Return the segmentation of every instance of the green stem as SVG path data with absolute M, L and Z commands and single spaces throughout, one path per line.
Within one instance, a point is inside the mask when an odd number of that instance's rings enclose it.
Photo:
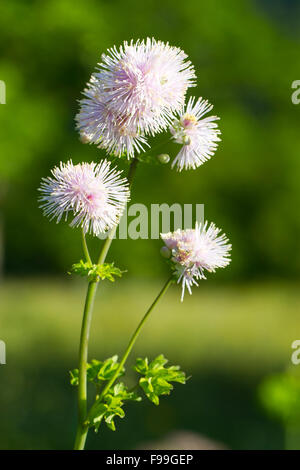
M 81 230 L 82 236 L 82 245 L 85 257 L 87 262 L 92 265 L 92 261 L 90 256 L 87 244 L 84 230 L 83 229 Z
M 87 368 L 88 350 L 88 343 L 93 307 L 96 292 L 98 283 L 93 281 L 89 283 L 87 292 L 81 330 L 79 357 L 79 373 L 78 396 L 78 424 L 74 447 L 74 450 L 80 450 L 84 449 L 86 439 L 88 432 L 88 427 L 85 423 L 87 414 L 87 376 L 86 372 Z M 104 263 L 112 241 L 117 227 L 113 227 L 110 232 L 102 248 L 99 258 L 98 264 L 102 264 Z M 138 161 L 135 157 L 130 166 L 127 179 L 131 188 Z M 82 229 L 82 244 L 85 257 L 88 262 L 92 265 L 92 262 L 87 245 L 84 232 Z
M 88 344 L 91 321 L 94 301 L 98 283 L 92 280 L 88 285 L 81 331 L 79 355 L 79 373 L 78 396 L 78 425 L 76 438 L 74 448 L 76 450 L 83 450 L 88 431 L 88 427 L 84 425 L 87 412 L 87 374 Z
M 107 384 L 101 393 L 98 399 L 92 407 L 90 411 L 91 412 L 96 403 L 101 401 L 101 400 L 114 383 L 123 367 L 130 353 L 141 330 L 144 324 L 155 306 L 158 302 L 163 296 L 173 281 L 173 276 L 171 276 L 165 284 L 149 308 L 140 322 L 138 326 L 132 336 L 125 352 L 118 367 L 110 381 Z
M 100 265 L 104 264 L 107 254 L 109 250 L 115 234 L 117 229 L 117 226 L 114 226 L 108 233 L 107 237 L 103 245 L 98 261 L 98 265 Z
M 109 231 L 106 239 L 104 243 L 98 260 L 98 264 L 100 265 L 104 263 L 108 252 L 117 229 L 117 225 Z M 134 158 L 130 166 L 128 173 L 127 179 L 129 183 L 129 187 L 131 188 L 135 174 L 138 163 L 138 159 Z
M 127 177 L 127 179 L 129 183 L 129 187 L 133 186 L 132 185 L 136 170 L 138 163 L 138 159 L 136 158 L 135 157 L 130 165 Z

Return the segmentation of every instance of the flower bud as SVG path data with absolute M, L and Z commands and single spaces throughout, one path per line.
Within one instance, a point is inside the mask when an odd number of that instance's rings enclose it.
M 171 250 L 165 246 L 163 246 L 160 250 L 160 254 L 165 258 L 170 258 L 171 256 Z
M 80 135 L 80 139 L 81 143 L 86 144 L 86 143 L 90 143 L 90 139 L 88 135 L 83 133 L 81 134 Z
M 188 136 L 183 136 L 182 139 L 183 144 L 186 145 L 190 145 L 191 143 L 191 138 Z
M 161 154 L 157 156 L 157 160 L 158 159 L 160 163 L 165 164 L 167 164 L 170 160 L 170 156 L 167 154 Z

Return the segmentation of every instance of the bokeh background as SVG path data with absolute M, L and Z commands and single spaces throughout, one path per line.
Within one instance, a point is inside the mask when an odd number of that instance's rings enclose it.
M 292 81 L 299 79 L 300 5 L 297 0 L 191 0 L 187 2 L 120 0 L 11 0 L 0 2 L 0 79 L 6 82 L 6 105 L 0 105 L 0 220 L 1 225 L 0 338 L 7 344 L 7 364 L 0 367 L 0 449 L 64 449 L 72 447 L 76 417 L 75 389 L 69 385 L 67 371 L 76 366 L 85 283 L 68 275 L 69 267 L 81 257 L 80 233 L 64 224 L 57 225 L 43 218 L 37 202 L 37 190 L 41 177 L 60 161 L 97 161 L 105 155 L 102 150 L 80 143 L 74 122 L 81 93 L 103 51 L 126 40 L 153 37 L 183 48 L 196 68 L 199 86 L 191 92 L 214 103 L 214 112 L 221 117 L 222 141 L 215 156 L 197 170 L 177 173 L 167 165 L 139 166 L 132 196 L 132 202 L 153 203 L 204 203 L 206 218 L 224 229 L 233 243 L 232 265 L 212 276 L 181 303 L 179 288 L 173 287 L 156 310 L 137 343 L 134 355 L 164 353 L 172 363 L 179 363 L 192 377 L 186 386 L 178 385 L 170 397 L 163 399 L 159 408 L 145 401 L 127 406 L 127 418 L 119 422 L 117 434 L 102 427 L 98 435 L 90 434 L 87 447 L 91 449 L 128 449 L 167 439 L 172 431 L 195 433 L 234 449 L 281 449 L 287 447 L 287 422 L 274 416 L 260 398 L 260 384 L 273 374 L 286 371 L 296 376 L 298 369 L 290 361 L 292 342 L 300 337 L 299 248 L 300 105 L 292 104 Z M 114 285 L 102 284 L 95 309 L 89 357 L 101 359 L 123 351 L 132 330 L 166 277 L 168 269 L 159 254 L 160 240 L 119 240 L 114 242 L 108 257 L 128 273 Z M 170 144 L 163 149 L 173 157 L 178 148 Z M 99 240 L 90 240 L 93 254 L 99 249 Z M 299 423 L 293 423 L 293 435 L 297 435 Z M 300 439 L 294 439 L 293 448 L 299 447 Z

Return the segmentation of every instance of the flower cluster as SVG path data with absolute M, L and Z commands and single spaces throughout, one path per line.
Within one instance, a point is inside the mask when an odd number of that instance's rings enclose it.
M 216 150 L 220 132 L 215 122 L 218 118 L 214 116 L 202 118 L 213 106 L 201 98 L 197 100 L 193 97 L 185 105 L 185 98 L 188 88 L 195 85 L 195 72 L 185 53 L 180 49 L 149 38 L 145 41 L 125 43 L 118 49 L 114 47 L 102 55 L 102 61 L 92 75 L 84 92 L 84 97 L 80 102 L 80 110 L 76 117 L 77 125 L 83 141 L 95 144 L 112 155 L 119 156 L 125 155 L 132 159 L 137 153 L 144 152 L 148 137 L 169 128 L 173 140 L 182 146 L 173 162 L 172 167 L 176 166 L 179 171 L 183 169 L 195 169 L 211 157 Z
M 161 236 L 172 257 L 171 259 L 178 282 L 182 282 L 182 294 L 181 301 L 184 297 L 186 287 L 191 295 L 191 287 L 194 285 L 198 286 L 197 280 L 206 279 L 204 271 L 215 272 L 216 268 L 225 267 L 230 263 L 230 253 L 231 247 L 225 234 L 220 235 L 221 230 L 212 223 L 208 226 L 207 222 L 204 224 L 196 224 L 195 229 L 178 230 L 169 233 L 161 234 Z
M 148 146 L 147 138 L 165 130 L 169 130 L 173 141 L 182 147 L 172 163 L 179 171 L 197 168 L 212 156 L 217 148 L 220 132 L 216 124 L 217 116 L 204 117 L 212 108 L 208 101 L 191 97 L 185 104 L 187 89 L 195 85 L 195 75 L 193 67 L 182 50 L 148 37 L 147 41 L 125 42 L 118 50 L 115 46 L 102 55 L 102 61 L 92 75 L 85 90 L 76 119 L 82 143 L 94 143 L 112 156 L 133 158 L 127 179 L 105 159 L 100 162 L 73 164 L 72 159 L 54 168 L 51 176 L 42 179 L 39 201 L 45 215 L 57 221 L 71 217 L 70 226 L 82 228 L 82 242 L 85 259 L 73 264 L 71 272 L 87 278 L 89 283 L 85 303 L 80 342 L 79 368 L 71 371 L 71 384 L 78 386 L 78 428 L 74 449 L 83 449 L 88 430 L 92 426 L 97 431 L 102 422 L 115 431 L 115 417 L 125 417 L 124 405 L 129 401 L 140 401 L 141 397 L 119 380 L 125 371 L 125 362 L 145 321 L 158 301 L 175 278 L 182 284 L 182 301 L 186 288 L 191 295 L 192 286 L 205 277 L 205 271 L 212 272 L 229 264 L 231 247 L 227 238 L 213 223 L 197 224 L 195 229 L 178 230 L 160 235 L 165 244 L 161 251 L 163 255 L 170 259 L 173 273 L 140 322 L 131 339 L 121 360 L 114 356 L 102 361 L 94 360 L 90 363 L 86 362 L 89 331 L 97 283 L 106 279 L 112 282 L 124 272 L 112 263 L 104 263 L 116 228 L 130 196 L 129 184 L 132 180 L 138 161 L 154 160 L 150 154 L 137 157 Z M 135 369 L 140 375 L 138 384 L 151 402 L 158 406 L 161 396 L 170 394 L 174 383 L 186 383 L 187 378 L 177 365 L 166 367 L 168 360 L 161 354 L 151 361 L 146 358 L 137 358 Z M 85 234 L 89 233 L 98 236 L 110 229 L 109 237 L 103 245 L 97 264 L 92 261 Z M 95 401 L 89 410 L 87 406 L 87 381 L 96 386 Z M 162 164 L 170 162 L 169 155 L 162 153 L 154 159 Z
M 202 117 L 214 107 L 200 97 L 195 103 L 195 97 L 191 97 L 188 102 L 187 106 L 182 108 L 179 118 L 173 123 L 170 129 L 172 135 L 175 142 L 181 144 L 182 147 L 172 164 L 172 168 L 176 165 L 178 170 L 187 169 L 195 169 L 201 165 L 213 155 L 217 147 L 217 143 L 220 139 L 219 136 L 220 132 L 214 120 L 220 119 L 216 116 Z
M 146 135 L 153 135 L 167 128 L 174 117 L 174 113 L 179 111 L 184 103 L 186 91 L 189 87 L 194 86 L 195 75 L 194 70 L 185 53 L 180 49 L 150 38 L 145 41 L 125 43 L 118 49 L 114 47 L 102 55 L 102 61 L 98 66 L 97 70 L 92 76 L 84 92 L 85 98 L 80 101 L 80 110 L 76 118 L 79 131 L 87 141 L 97 144 L 100 148 L 104 148 L 111 154 L 119 156 L 126 154 L 128 158 L 133 157 L 135 153 L 143 150 L 146 143 Z
M 206 116 L 214 107 L 205 99 L 192 97 L 186 102 L 186 93 L 189 87 L 195 86 L 195 72 L 185 53 L 180 49 L 150 38 L 143 41 L 125 43 L 118 49 L 114 47 L 102 55 L 102 61 L 92 75 L 84 92 L 84 97 L 80 102 L 80 110 L 76 117 L 77 125 L 83 142 L 93 143 L 115 156 L 126 155 L 129 159 L 144 151 L 148 137 L 169 128 L 173 142 L 182 145 L 172 164 L 179 171 L 197 168 L 210 158 L 216 150 L 220 139 L 220 131 L 216 123 L 219 118 L 215 116 Z M 126 203 L 129 199 L 129 189 L 127 180 L 120 177 L 120 171 L 113 169 L 107 159 L 98 164 L 86 163 L 74 165 L 71 160 L 67 164 L 62 163 L 52 171 L 52 177 L 44 178 L 40 188 L 42 195 L 40 199 L 45 215 L 60 221 L 63 216 L 67 219 L 70 212 L 73 216 L 70 226 L 81 227 L 85 233 L 91 233 L 97 236 L 118 224 Z M 229 252 L 231 248 L 225 235 L 219 235 L 220 231 L 212 224 L 204 224 L 192 229 L 182 230 L 160 235 L 166 244 L 165 251 L 171 250 L 173 266 L 179 282 L 182 282 L 182 300 L 186 287 L 191 294 L 191 287 L 201 279 L 205 279 L 205 271 L 213 272 L 217 267 L 225 267 L 230 263 Z M 169 155 L 162 154 L 158 157 L 161 162 L 169 159 Z
M 69 225 L 72 227 L 81 227 L 85 233 L 89 232 L 97 236 L 118 223 L 126 203 L 129 199 L 129 190 L 127 180 L 119 177 L 121 172 L 111 168 L 111 163 L 103 159 L 100 164 L 90 163 L 83 163 L 74 165 L 71 160 L 65 164 L 61 162 L 59 167 L 55 167 L 52 171 L 52 177 L 44 178 L 39 189 L 42 193 L 40 200 L 44 215 L 48 216 L 52 219 L 56 218 L 58 223 L 64 215 L 66 221 L 70 212 L 75 216 Z

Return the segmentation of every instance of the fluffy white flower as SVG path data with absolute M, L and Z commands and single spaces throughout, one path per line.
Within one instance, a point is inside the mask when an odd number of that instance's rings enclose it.
M 145 142 L 145 136 L 153 135 L 167 128 L 174 117 L 174 113 L 179 111 L 183 105 L 187 89 L 194 84 L 195 75 L 194 70 L 185 53 L 180 49 L 150 38 L 145 41 L 125 43 L 118 49 L 114 47 L 102 55 L 102 61 L 93 75 L 84 92 L 86 98 L 80 102 L 80 111 L 76 119 L 81 134 L 89 135 L 91 142 L 99 144 L 108 150 L 113 149 L 115 154 L 121 154 L 124 150 L 129 157 L 133 157 L 135 151 L 139 152 Z
M 61 162 L 59 167 L 55 167 L 52 171 L 52 177 L 43 178 L 39 189 L 42 193 L 40 200 L 44 215 L 49 216 L 51 220 L 56 218 L 58 223 L 64 215 L 66 221 L 70 212 L 74 217 L 70 224 L 73 227 L 82 227 L 85 233 L 92 233 L 96 236 L 117 224 L 124 209 L 126 203 L 129 199 L 129 190 L 127 180 L 120 177 L 120 172 L 111 167 L 110 161 L 102 160 L 99 164 L 91 163 L 83 163 L 74 165 L 70 159 L 66 164 Z
M 217 125 L 214 121 L 220 118 L 216 116 L 202 117 L 214 107 L 200 97 L 195 103 L 195 97 L 191 97 L 186 107 L 182 107 L 179 117 L 172 125 L 170 129 L 175 142 L 182 145 L 182 147 L 172 164 L 172 168 L 176 165 L 178 170 L 187 169 L 195 169 L 213 156 L 217 148 L 217 142 L 221 140 L 219 137 L 220 131 Z
M 97 144 L 99 148 L 104 148 L 110 155 L 120 156 L 125 154 L 132 159 L 135 153 L 139 153 L 144 151 L 147 144 L 146 139 L 133 124 L 129 122 L 129 116 L 114 112 L 105 101 L 105 96 L 96 89 L 98 85 L 94 77 L 92 77 L 89 86 L 85 91 L 86 98 L 81 101 L 81 106 L 80 111 L 76 118 L 80 132 L 82 141 Z
M 192 284 L 198 286 L 197 280 L 206 279 L 204 271 L 215 272 L 216 268 L 225 267 L 231 262 L 230 255 L 231 245 L 229 244 L 225 234 L 220 235 L 221 230 L 212 223 L 208 226 L 207 222 L 204 224 L 196 224 L 195 229 L 177 230 L 173 232 L 160 235 L 166 246 L 171 250 L 172 256 L 171 260 L 174 264 L 174 269 L 178 279 L 178 283 L 182 281 L 182 295 L 181 300 L 183 300 L 185 289 L 186 287 L 191 295 Z

